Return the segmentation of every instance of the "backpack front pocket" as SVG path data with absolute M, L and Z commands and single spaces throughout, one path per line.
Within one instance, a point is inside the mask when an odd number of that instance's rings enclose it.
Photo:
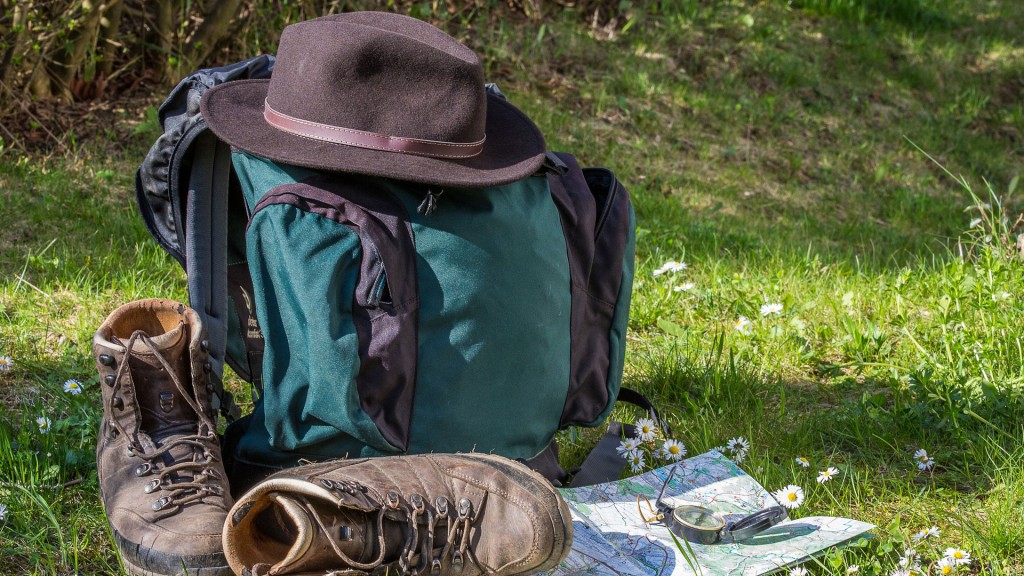
M 342 456 L 354 440 L 386 453 L 407 450 L 417 370 L 417 319 L 419 306 L 413 233 L 403 208 L 385 189 L 364 178 L 316 177 L 269 190 L 254 208 L 247 235 L 250 267 L 268 350 L 264 357 L 264 391 L 261 408 L 273 448 L 303 453 L 303 448 Z

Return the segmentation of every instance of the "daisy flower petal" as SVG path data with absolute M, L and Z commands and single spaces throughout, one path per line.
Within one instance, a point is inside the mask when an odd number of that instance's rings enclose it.
M 656 277 L 668 273 L 673 273 L 682 271 L 687 268 L 687 264 L 684 262 L 678 262 L 673 260 L 664 263 L 664 264 L 652 273 Z
M 51 421 L 47 416 L 42 416 L 35 419 L 40 434 L 45 434 L 49 432 L 51 427 Z
M 832 467 L 828 467 L 826 470 L 820 471 L 818 476 L 816 480 L 819 484 L 823 484 L 833 479 L 839 472 L 838 468 Z
M 734 329 L 744 335 L 749 335 L 751 332 L 751 321 L 744 316 L 740 316 L 734 324 Z
M 73 379 L 69 379 L 64 382 L 63 387 L 64 392 L 73 395 L 78 395 L 82 393 L 82 383 L 78 380 Z
M 670 439 L 665 441 L 661 449 L 666 458 L 670 460 L 677 461 L 681 460 L 686 455 L 687 451 L 684 444 L 674 439 Z
M 944 557 L 948 558 L 957 565 L 965 565 L 969 564 L 971 560 L 970 555 L 967 551 L 959 548 L 949 547 L 944 551 Z
M 655 423 L 653 419 L 647 418 L 642 418 L 636 421 L 635 426 L 637 437 L 643 442 L 654 440 L 656 432 Z
M 799 486 L 791 484 L 771 494 L 779 504 L 784 507 L 790 509 L 795 509 L 801 506 L 805 498 L 803 489 Z

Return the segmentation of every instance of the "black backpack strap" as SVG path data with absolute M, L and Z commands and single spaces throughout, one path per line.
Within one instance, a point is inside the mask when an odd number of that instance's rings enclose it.
M 608 428 L 597 445 L 588 455 L 570 483 L 569 487 L 587 486 L 619 479 L 628 463 L 616 450 L 623 439 L 635 436 L 636 432 L 633 425 L 614 421 L 609 423 Z M 650 418 L 661 428 L 666 438 L 671 438 L 671 431 L 660 417 L 652 402 L 641 393 L 625 387 L 621 387 L 617 396 L 618 401 L 630 403 L 645 410 Z
M 544 476 L 555 486 L 563 486 L 571 475 L 561 466 L 559 462 L 557 441 L 552 440 L 546 449 L 536 456 L 524 462 L 528 467 Z
M 185 221 L 185 265 L 191 307 L 198 313 L 206 328 L 209 342 L 208 349 L 211 367 L 210 380 L 214 389 L 213 408 L 220 411 L 229 423 L 240 417 L 240 409 L 234 401 L 232 394 L 224 389 L 223 377 L 226 349 L 228 313 L 227 284 L 227 207 L 231 160 L 229 147 L 220 141 L 209 130 L 204 130 L 195 140 L 192 166 L 190 171 Z

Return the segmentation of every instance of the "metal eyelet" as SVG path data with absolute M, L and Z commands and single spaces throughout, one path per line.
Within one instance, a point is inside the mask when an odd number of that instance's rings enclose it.
M 104 377 L 104 383 L 109 386 L 112 386 L 116 381 L 116 377 L 113 373 Z
M 439 496 L 435 501 L 435 506 L 437 513 L 439 517 L 448 517 L 448 501 L 444 496 Z
M 422 510 L 425 508 L 423 500 L 421 496 L 417 494 L 413 494 L 410 498 L 410 502 L 415 510 Z
M 434 558 L 431 563 L 431 576 L 439 576 L 441 572 L 442 565 L 440 559 Z
M 109 367 L 113 367 L 116 363 L 114 357 L 110 355 L 106 354 L 101 354 L 98 358 L 100 364 Z
M 200 349 L 204 352 L 208 352 L 209 348 L 209 340 L 205 339 L 202 339 L 200 343 Z
M 471 501 L 466 498 L 461 498 L 458 504 L 458 515 L 460 519 L 468 518 L 471 511 L 472 505 Z
M 212 366 L 211 362 L 207 361 L 208 362 L 204 362 L 203 369 L 206 373 L 210 373 L 212 370 Z
M 151 463 L 147 462 L 139 465 L 135 470 L 135 475 L 140 477 L 145 476 L 151 473 L 153 468 Z
M 123 400 L 121 396 L 114 396 L 112 400 L 112 404 L 115 409 L 122 410 L 124 409 L 124 404 Z
M 398 508 L 400 502 L 399 495 L 393 491 L 389 491 L 386 496 L 386 503 L 389 508 L 396 509 Z
M 464 564 L 464 560 L 462 552 L 457 550 L 453 553 L 452 564 L 452 571 L 457 574 L 461 574 L 463 572 Z
M 320 482 L 323 487 L 329 490 L 333 490 L 335 487 L 334 483 L 331 480 L 327 479 L 321 479 Z
M 171 503 L 171 498 L 167 497 L 163 497 L 153 502 L 152 506 L 152 510 L 158 511 L 162 510 L 168 507 Z
M 161 479 L 155 479 L 146 484 L 143 491 L 147 494 L 151 494 L 159 489 L 161 484 Z

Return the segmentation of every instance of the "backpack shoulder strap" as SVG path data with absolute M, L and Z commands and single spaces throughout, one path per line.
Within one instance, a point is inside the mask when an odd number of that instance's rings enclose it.
M 193 145 L 194 158 L 189 176 L 185 223 L 185 266 L 191 307 L 197 311 L 207 331 L 214 406 L 230 423 L 240 417 L 240 409 L 229 392 L 223 388 L 223 369 L 226 352 L 228 314 L 227 279 L 227 207 L 231 160 L 229 147 L 207 130 L 197 138 Z
M 148 229 L 157 242 L 183 266 L 187 274 L 190 305 L 200 316 L 208 332 L 211 380 L 214 388 L 214 404 L 230 423 L 241 413 L 231 395 L 223 387 L 223 367 L 225 363 L 228 319 L 227 278 L 227 208 L 231 170 L 230 149 L 208 130 L 200 112 L 199 105 L 203 93 L 212 86 L 239 79 L 269 78 L 275 61 L 272 56 L 262 55 L 245 61 L 223 67 L 199 70 L 178 83 L 158 111 L 163 132 L 153 145 L 136 174 L 135 193 L 140 212 Z

